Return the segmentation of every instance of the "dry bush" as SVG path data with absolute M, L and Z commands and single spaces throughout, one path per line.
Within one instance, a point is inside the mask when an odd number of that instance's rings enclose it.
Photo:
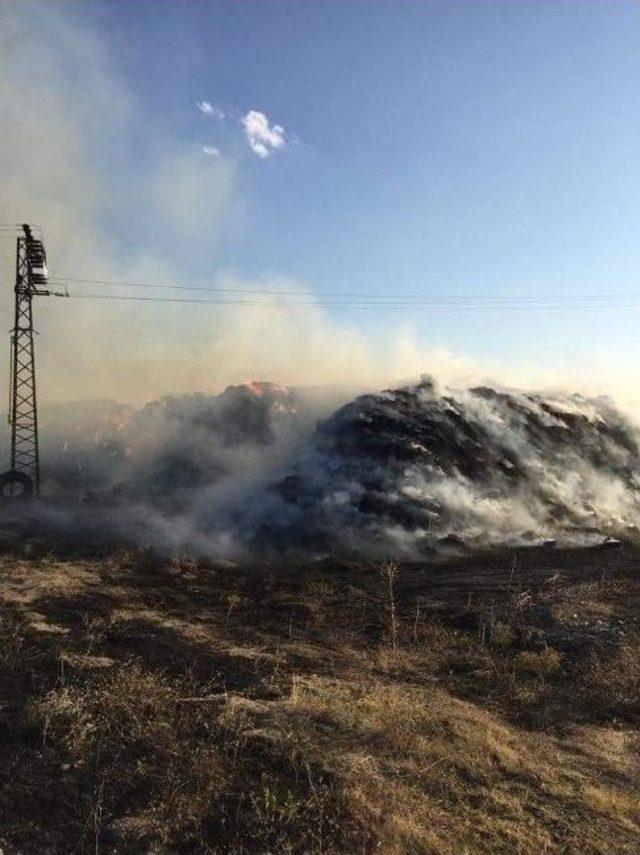
M 516 639 L 516 633 L 511 625 L 502 621 L 495 621 L 491 628 L 489 639 L 491 644 L 498 647 L 507 647 L 513 644 Z
M 546 677 L 555 672 L 559 669 L 562 659 L 561 654 L 551 647 L 548 646 L 539 652 L 529 651 L 521 651 L 515 659 L 515 666 L 518 671 L 535 675 L 541 678 Z
M 611 654 L 593 653 L 585 664 L 578 671 L 579 681 L 578 686 L 582 702 L 592 715 L 615 715 L 636 720 L 640 717 L 640 640 L 629 640 Z
M 164 845 L 172 839 L 197 840 L 213 799 L 221 793 L 227 781 L 225 756 L 220 746 L 207 744 L 198 738 L 211 727 L 203 711 L 176 705 L 177 688 L 156 674 L 144 672 L 137 666 L 124 667 L 86 687 L 63 687 L 52 690 L 32 708 L 32 716 L 41 723 L 43 748 L 55 752 L 67 774 L 64 785 L 85 792 L 85 798 L 75 805 L 75 823 L 95 812 L 95 794 L 100 793 L 100 827 L 94 831 L 95 840 L 114 834 L 108 825 L 118 804 L 126 804 L 130 817 L 142 813 L 135 824 L 136 834 L 145 833 Z M 126 822 L 119 832 L 124 833 Z
M 303 852 L 361 851 L 370 834 L 346 808 L 343 790 L 309 746 L 302 734 L 289 736 L 284 745 L 278 727 L 264 728 L 252 705 L 197 702 L 180 700 L 202 690 L 186 681 L 175 682 L 131 664 L 84 686 L 62 686 L 51 690 L 30 708 L 30 722 L 41 732 L 41 749 L 54 763 L 62 779 L 55 804 L 60 852 L 66 839 L 82 852 L 112 846 L 116 852 L 159 851 L 246 852 L 248 840 L 263 847 L 258 851 Z
M 329 614 L 329 607 L 336 595 L 334 587 L 326 581 L 317 579 L 311 579 L 306 583 L 304 591 L 304 601 L 312 621 L 315 625 L 320 626 L 326 622 Z
M 24 666 L 25 661 L 28 657 L 28 653 L 23 632 L 19 624 L 14 620 L 9 617 L 0 617 L 0 674 L 7 675 L 15 671 Z
M 398 642 L 398 623 L 396 593 L 396 584 L 399 571 L 399 566 L 397 562 L 393 561 L 388 561 L 380 566 L 380 574 L 383 586 L 383 597 L 385 601 L 385 605 L 387 621 L 387 630 L 391 646 L 394 652 L 397 650 Z

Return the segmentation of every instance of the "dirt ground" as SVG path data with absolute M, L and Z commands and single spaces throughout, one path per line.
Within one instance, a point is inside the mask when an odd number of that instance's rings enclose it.
M 6 546 L 0 560 L 0 847 L 4 853 L 130 852 L 495 853 L 637 853 L 640 839 L 640 552 L 630 544 L 568 550 L 551 548 L 514 549 L 429 563 L 271 562 L 249 565 L 164 558 L 136 549 L 98 555 L 43 543 L 36 547 Z

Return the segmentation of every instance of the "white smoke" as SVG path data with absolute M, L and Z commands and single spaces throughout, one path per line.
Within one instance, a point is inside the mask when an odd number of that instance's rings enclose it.
M 214 557 L 240 557 L 266 550 L 325 553 L 329 551 L 419 557 L 451 539 L 470 548 L 559 540 L 564 544 L 596 542 L 606 535 L 637 537 L 640 514 L 639 431 L 606 400 L 566 396 L 547 397 L 504 389 L 456 390 L 424 384 L 357 398 L 332 415 L 333 402 L 344 390 L 320 396 L 262 383 L 236 387 L 219 396 L 185 396 L 157 401 L 137 411 L 130 407 L 66 405 L 56 417 L 45 407 L 45 495 L 59 504 L 56 511 L 45 507 L 41 528 L 71 533 L 74 542 L 126 539 L 167 552 L 188 551 Z M 59 511 L 65 497 L 72 499 L 66 516 Z M 69 421 L 78 428 L 72 435 L 66 426 Z
M 609 535 L 638 537 L 640 515 L 639 430 L 605 399 L 585 399 L 577 395 L 548 397 L 504 389 L 435 390 L 432 383 L 359 398 L 329 418 L 273 494 L 283 501 L 257 516 L 270 532 L 270 541 L 282 547 L 308 544 L 378 554 L 398 553 L 416 557 L 452 537 L 472 548 L 508 543 L 523 544 L 559 539 L 562 543 L 582 543 Z
M 94 302 L 80 297 L 90 289 L 70 283 L 73 299 L 41 298 L 37 304 L 39 389 L 42 402 L 107 398 L 139 404 L 170 394 L 219 391 L 231 384 L 257 378 L 294 386 L 339 385 L 332 402 L 343 401 L 352 387 L 376 389 L 414 379 L 425 370 L 458 387 L 496 377 L 514 386 L 562 387 L 629 397 L 628 369 L 584 363 L 581 373 L 559 367 L 545 374 L 537 367 L 480 364 L 462 355 L 423 346 L 411 325 L 388 325 L 384 339 L 368 339 L 359 328 L 333 320 L 318 305 L 293 313 L 272 304 L 259 291 L 279 289 L 294 291 L 314 303 L 310 285 L 277 274 L 251 280 L 215 269 L 215 252 L 245 217 L 247 204 L 238 175 L 243 163 L 232 156 L 203 157 L 199 142 L 188 143 L 146 111 L 123 77 L 86 4 L 5 0 L 0 12 L 0 223 L 34 222 L 44 229 L 51 274 L 120 281 L 188 284 L 217 282 L 223 286 L 256 291 L 252 307 L 128 302 Z M 114 511 L 113 527 L 146 529 L 150 538 L 175 547 L 189 543 L 229 552 L 238 533 L 210 524 L 216 511 L 260 493 L 259 515 L 272 500 L 263 489 L 270 478 L 285 472 L 313 428 L 310 421 L 301 434 L 280 433 L 274 444 L 230 450 L 215 446 L 214 457 L 229 474 L 198 491 L 187 510 L 167 516 L 148 502 L 129 502 L 127 513 Z M 500 412 L 481 401 L 465 399 L 470 415 L 496 437 L 501 437 L 566 508 L 582 494 L 610 509 L 610 520 L 626 522 L 635 511 L 635 501 L 620 482 L 592 467 L 582 468 L 579 456 L 564 460 L 565 473 L 532 454 L 513 424 L 506 433 Z M 529 527 L 543 533 L 536 501 L 529 495 L 504 497 L 478 494 L 462 477 L 426 483 L 422 471 L 410 471 L 394 488 L 447 505 L 474 532 L 492 531 L 508 538 Z M 0 311 L 11 311 L 13 242 L 0 237 Z M 134 457 L 142 469 L 156 459 L 159 446 L 141 436 Z M 337 507 L 356 487 L 338 484 L 331 495 Z M 413 538 L 405 527 L 389 524 L 387 531 L 398 542 Z M 127 477 L 132 460 L 127 460 L 112 481 Z M 8 368 L 0 373 L 0 393 L 5 399 Z M 611 461 L 622 452 L 613 444 Z M 213 451 L 201 448 L 204 459 Z
M 250 281 L 215 268 L 216 251 L 245 220 L 248 205 L 238 176 L 243 164 L 232 156 L 203 158 L 199 142 L 187 143 L 155 115 L 149 115 L 119 71 L 115 50 L 101 35 L 89 4 L 6 0 L 0 8 L 0 222 L 36 222 L 44 228 L 51 274 L 122 281 L 188 284 L 212 282 L 245 289 L 286 288 L 314 300 L 310 285 L 276 274 Z M 424 346 L 411 324 L 386 320 L 384 342 L 379 334 L 370 339 L 354 326 L 333 320 L 319 307 L 293 312 L 271 305 L 217 307 L 137 302 L 96 302 L 79 299 L 84 292 L 100 290 L 70 283 L 73 299 L 41 298 L 36 305 L 40 400 L 112 398 L 137 404 L 171 393 L 221 391 L 226 385 L 257 377 L 291 385 L 348 384 L 375 389 L 415 379 L 425 369 L 456 385 L 495 377 L 512 385 L 562 387 L 636 397 L 625 367 L 593 364 L 584 359 L 581 373 L 559 367 L 543 374 L 538 366 L 481 364 L 462 355 Z M 4 236 L 0 240 L 0 267 L 5 285 L 0 290 L 0 311 L 10 311 L 13 243 Z M 0 372 L 0 393 L 8 372 Z
M 46 2 L 11 0 L 3 5 L 0 42 L 0 223 L 37 222 L 44 229 L 51 276 L 165 284 L 217 284 L 229 288 L 294 291 L 313 305 L 294 314 L 263 295 L 243 295 L 253 306 L 226 306 L 82 300 L 82 295 L 93 291 L 144 296 L 148 292 L 69 283 L 72 299 L 41 298 L 36 303 L 40 400 L 111 398 L 138 403 L 173 393 L 221 391 L 228 384 L 259 377 L 287 384 L 345 383 L 374 386 L 419 373 L 428 354 L 413 345 L 408 334 L 389 335 L 389 347 L 374 346 L 357 330 L 330 320 L 315 302 L 309 286 L 284 276 L 267 276 L 253 281 L 217 270 L 213 262 L 230 226 L 243 221 L 246 203 L 237 177 L 239 165 L 233 157 L 203 158 L 199 144 L 188 145 L 146 112 L 118 72 L 116 61 L 92 24 L 85 7 Z M 10 312 L 13 240 L 4 235 L 0 240 L 0 269 L 5 286 L 0 291 L 0 311 Z M 469 368 L 442 351 L 431 356 L 441 370 Z M 157 291 L 153 296 L 180 296 L 180 292 Z M 132 149 L 140 149 L 132 166 Z

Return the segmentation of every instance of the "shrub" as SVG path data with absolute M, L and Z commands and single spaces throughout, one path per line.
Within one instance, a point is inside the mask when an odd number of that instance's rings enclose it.
M 530 651 L 523 651 L 519 653 L 515 660 L 516 669 L 521 672 L 532 674 L 543 678 L 559 670 L 562 658 L 560 654 L 553 648 L 548 646 L 538 653 Z

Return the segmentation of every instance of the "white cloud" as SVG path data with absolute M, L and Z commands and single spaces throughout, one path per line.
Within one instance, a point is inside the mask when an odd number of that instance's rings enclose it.
M 223 110 L 209 102 L 205 100 L 196 102 L 196 106 L 204 115 L 208 115 L 220 120 L 225 119 L 225 114 Z
M 250 110 L 241 120 L 250 147 L 257 156 L 263 159 L 268 158 L 275 150 L 284 146 L 285 142 L 285 132 L 283 127 L 276 124 L 270 125 L 266 115 L 260 111 Z
M 216 157 L 217 158 L 221 156 L 220 150 L 214 146 L 206 145 L 202 147 L 203 153 L 208 156 Z

